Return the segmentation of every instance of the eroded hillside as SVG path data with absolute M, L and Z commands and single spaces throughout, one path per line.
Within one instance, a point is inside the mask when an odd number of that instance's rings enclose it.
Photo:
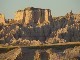
M 5 21 L 5 24 L 4 22 L 5 18 L 2 23 L 1 21 L 0 24 L 1 22 L 0 27 L 0 41 L 1 41 L 0 43 L 4 44 L 7 43 L 15 45 L 18 44 L 35 44 L 36 41 L 37 44 L 41 44 L 45 43 L 49 44 L 56 43 L 73 42 L 73 41 L 75 42 L 80 40 L 80 14 L 75 14 L 71 11 L 72 12 L 68 13 L 64 16 L 54 17 L 52 19 L 51 10 L 49 9 L 44 9 L 31 7 L 27 7 L 29 8 L 25 8 L 24 10 L 18 10 L 15 14 L 15 15 L 14 19 L 9 19 Z M 2 18 L 4 17 L 0 17 L 0 19 Z

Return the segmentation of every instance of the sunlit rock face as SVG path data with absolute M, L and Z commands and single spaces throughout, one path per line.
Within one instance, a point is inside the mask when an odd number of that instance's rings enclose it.
M 29 8 L 25 8 L 24 10 L 19 10 L 15 13 L 15 17 L 14 20 L 21 21 L 22 22 L 26 22 L 24 23 L 28 24 L 31 23 L 29 24 L 35 23 L 36 24 L 45 22 L 49 22 L 50 18 L 52 17 L 51 14 L 51 10 L 49 9 L 44 9 L 31 7 L 27 7 Z
M 0 23 L 3 23 L 4 25 L 5 21 L 5 16 L 4 15 L 0 13 Z
M 80 14 L 74 14 L 75 22 L 80 22 Z
M 22 22 L 23 20 L 24 14 L 23 16 L 24 12 L 23 10 L 18 10 L 15 14 L 14 20 Z

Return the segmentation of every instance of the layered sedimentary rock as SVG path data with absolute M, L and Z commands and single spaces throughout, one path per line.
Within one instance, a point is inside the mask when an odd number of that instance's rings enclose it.
M 15 17 L 14 20 L 26 22 L 24 23 L 28 24 L 31 23 L 29 24 L 37 23 L 35 24 L 39 23 L 42 23 L 46 21 L 46 22 L 50 22 L 49 21 L 51 17 L 51 10 L 49 9 L 44 9 L 31 7 L 27 7 L 29 8 L 25 8 L 24 10 L 20 10 L 15 13 Z
M 9 24 L 1 26 L 0 27 L 1 27 L 0 32 L 0 38 L 1 42 L 0 44 L 3 44 L 8 43 L 12 45 L 24 45 L 28 46 L 33 45 L 41 45 L 46 43 L 47 44 L 60 43 L 76 41 L 80 41 L 80 14 L 73 14 L 72 11 L 64 16 L 54 17 L 52 21 L 51 11 L 49 9 L 45 9 L 37 8 L 29 7 L 27 8 L 23 9 L 25 10 L 20 10 L 16 12 L 15 16 L 14 21 L 18 21 L 17 22 L 16 24 L 15 22 L 12 24 L 11 25 L 12 21 L 9 22 Z M 5 55 L 8 53 L 1 55 L 0 54 L 1 58 L 2 56 L 7 58 L 5 59 L 13 59 L 13 58 L 17 60 L 27 60 L 25 59 L 30 60 L 61 60 L 69 58 L 69 59 L 73 59 L 77 58 L 80 54 L 80 47 L 74 47 L 76 48 L 67 49 L 63 51 L 61 51 L 53 49 L 42 49 L 44 50 L 38 49 L 33 49 L 31 50 L 24 48 L 17 50 L 16 49 L 16 53 L 15 51 L 13 55 L 11 52 L 10 52 L 12 55 L 7 55 L 11 57 L 8 57 Z M 1 24 L 3 22 L 4 24 L 4 17 L 5 16 L 1 15 L 1 22 L 0 20 Z M 21 52 L 23 53 L 19 56 L 17 55 Z M 18 51 L 18 54 L 17 53 Z
M 19 22 L 23 22 L 23 20 L 24 14 L 23 16 L 24 12 L 23 10 L 18 10 L 15 14 L 14 20 L 18 21 Z
M 5 16 L 4 15 L 0 13 L 0 23 L 3 23 L 4 25 L 5 21 Z
M 16 41 L 17 40 L 20 38 L 23 40 L 37 40 L 44 41 L 47 43 L 49 42 L 50 43 L 54 43 L 54 42 L 58 43 L 65 42 L 79 41 L 80 39 L 80 32 L 79 34 L 80 30 L 80 14 L 74 14 L 71 10 L 71 12 L 66 14 L 65 16 L 53 17 L 53 20 L 51 14 L 51 10 L 49 9 L 44 9 L 31 7 L 27 7 L 29 8 L 25 8 L 24 10 L 19 10 L 16 12 L 14 20 L 15 22 L 9 21 L 13 23 L 11 23 L 5 26 L 1 26 L 2 28 L 0 34 L 0 39 L 2 39 L 6 40 L 7 43 L 11 41 L 9 40 L 13 40 L 14 37 Z M 15 23 L 16 21 L 18 23 Z M 44 40 L 48 40 L 46 41 Z

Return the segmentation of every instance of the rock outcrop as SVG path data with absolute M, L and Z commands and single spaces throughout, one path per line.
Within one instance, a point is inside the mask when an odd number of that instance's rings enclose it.
M 3 23 L 4 25 L 5 21 L 5 16 L 4 15 L 0 13 L 0 23 Z
M 51 48 L 47 49 L 36 49 L 38 48 L 34 49 L 22 48 L 22 55 L 19 56 L 15 59 L 18 60 L 77 60 L 79 55 L 80 55 L 80 46 L 72 48 L 70 48 L 63 50 L 59 50 Z
M 22 10 L 18 10 L 15 14 L 14 20 L 15 20 L 19 22 L 23 22 L 24 15 L 24 11 Z
M 24 10 L 18 10 L 15 15 L 15 18 L 13 19 L 9 19 L 9 21 L 6 25 L 0 26 L 1 27 L 0 30 L 0 39 L 6 40 L 5 41 L 5 43 L 9 43 L 11 40 L 15 40 L 13 39 L 14 37 L 16 41 L 17 40 L 20 38 L 23 40 L 34 40 L 36 41 L 41 40 L 39 41 L 44 42 L 48 44 L 49 42 L 49 44 L 56 43 L 72 42 L 72 41 L 76 42 L 74 41 L 79 41 L 80 39 L 80 14 L 74 14 L 71 10 L 71 12 L 66 14 L 65 16 L 53 17 L 53 18 L 52 20 L 51 10 L 49 9 L 44 9 L 31 7 L 27 7 L 29 8 L 25 8 Z
M 8 24 L 4 24 L 5 22 L 5 18 L 3 14 L 0 14 L 0 23 L 4 23 L 2 24 L 0 24 L 0 44 L 1 44 L 10 45 L 8 44 L 15 46 L 13 45 L 17 46 L 15 45 L 27 46 L 34 45 L 34 46 L 47 44 L 62 43 L 69 42 L 73 42 L 80 41 L 80 14 L 74 14 L 71 10 L 71 12 L 66 14 L 65 16 L 53 17 L 53 18 L 52 20 L 51 10 L 49 9 L 45 9 L 30 7 L 29 7 L 22 10 L 18 10 L 15 14 L 15 15 L 14 19 L 8 19 L 10 20 L 6 23 Z M 77 59 L 75 60 L 79 59 L 76 57 L 80 56 L 80 47 L 69 48 L 62 51 L 53 49 L 52 48 L 48 49 L 28 49 L 23 47 L 21 48 L 15 49 L 8 52 L 4 54 L 0 54 L 0 59 L 11 60 L 64 60 L 64 59 L 66 60 L 71 59 L 73 60 Z M 21 53 L 23 54 L 20 54 Z
M 14 60 L 19 56 L 21 55 L 21 48 L 16 48 L 6 53 L 4 53 L 0 54 L 0 59 L 3 60 Z
M 45 22 L 49 22 L 49 20 L 50 20 L 52 16 L 51 15 L 51 10 L 49 9 L 44 9 L 31 7 L 27 7 L 29 8 L 25 8 L 24 10 L 19 10 L 16 12 L 14 20 L 20 21 L 25 23 L 28 24 L 37 24 Z

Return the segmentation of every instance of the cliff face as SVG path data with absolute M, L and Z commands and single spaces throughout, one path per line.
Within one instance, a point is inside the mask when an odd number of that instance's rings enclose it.
M 44 21 L 49 22 L 51 15 L 51 11 L 48 9 L 44 9 L 31 7 L 27 7 L 29 8 L 25 8 L 24 10 L 20 10 L 16 12 L 14 20 L 26 22 L 24 23 L 28 24 L 31 23 L 29 24 L 35 23 L 33 24 L 43 23 Z
M 23 16 L 24 12 L 23 10 L 18 10 L 15 14 L 14 20 L 22 22 L 24 15 Z
M 0 13 L 0 23 L 5 23 L 5 19 L 4 15 Z

